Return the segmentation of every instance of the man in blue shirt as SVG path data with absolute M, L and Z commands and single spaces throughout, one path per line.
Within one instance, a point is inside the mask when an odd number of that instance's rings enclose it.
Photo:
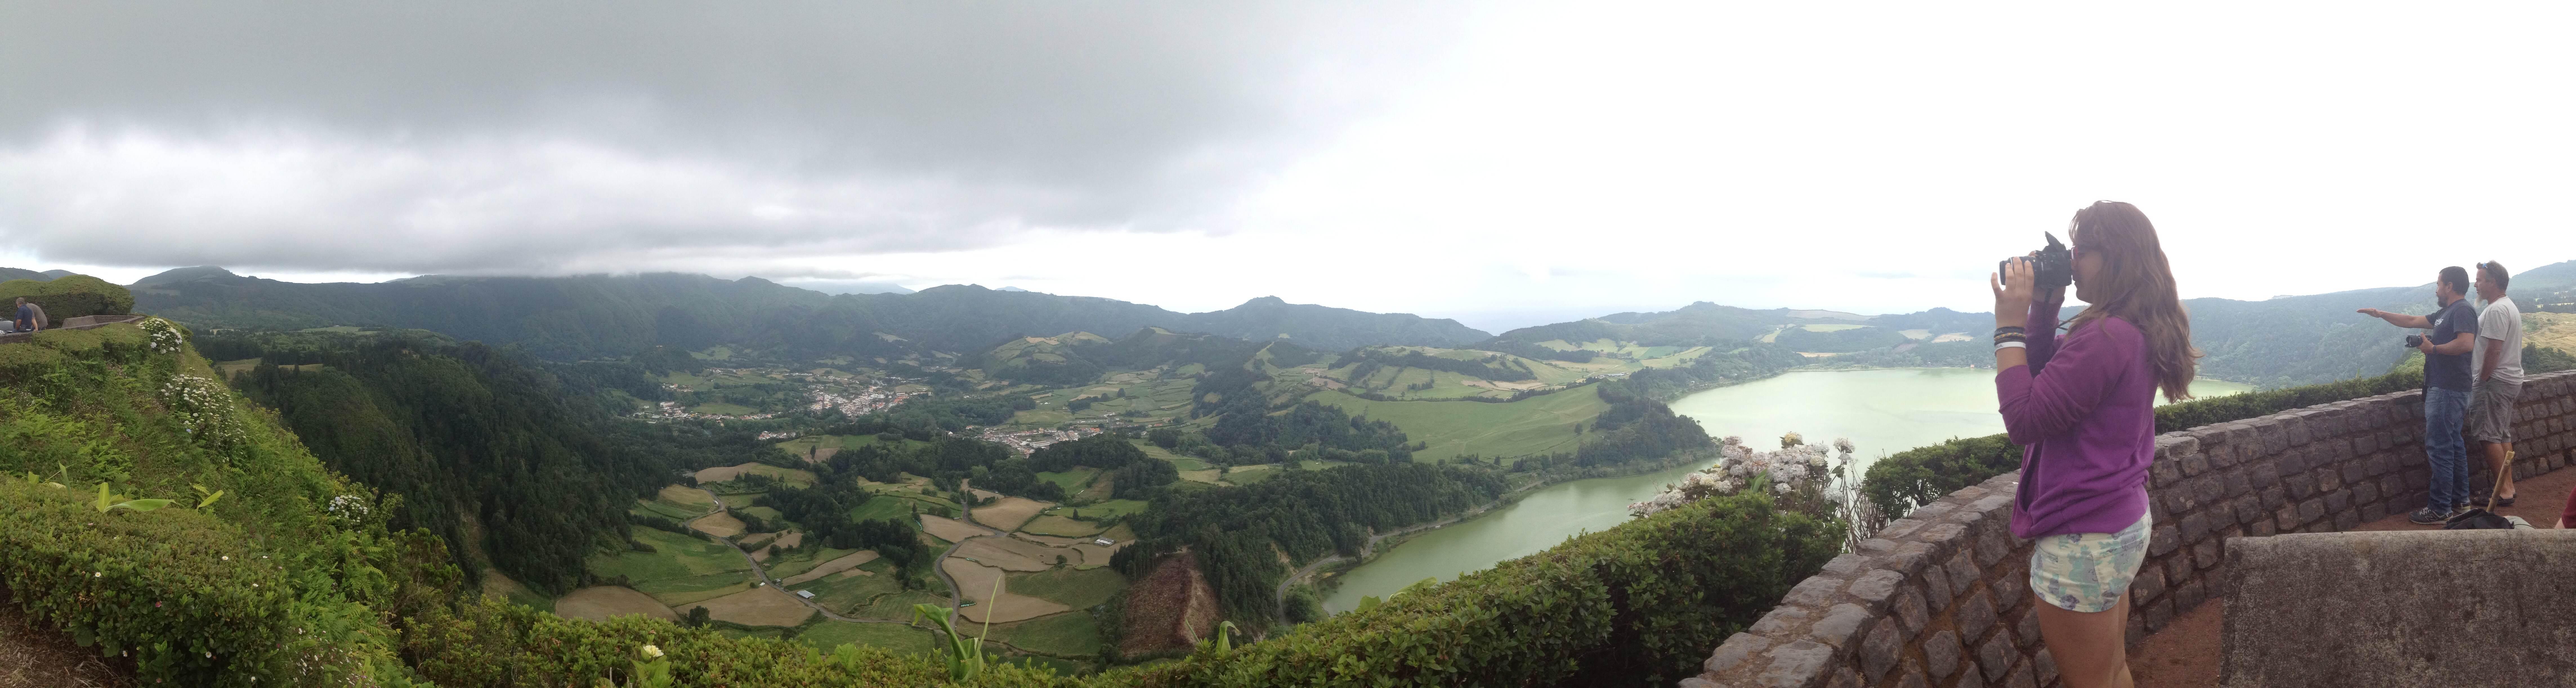
M 2440 270 L 2435 287 L 2438 310 L 2427 316 L 2404 315 L 2365 307 L 2357 312 L 2376 317 L 2398 327 L 2432 330 L 2416 347 L 2425 353 L 2424 415 L 2426 424 L 2424 442 L 2430 468 L 2428 507 L 2410 514 L 2410 521 L 2419 524 L 2440 524 L 2455 512 L 2455 505 L 2468 501 L 2470 485 L 2462 430 L 2474 379 L 2470 366 L 2479 323 L 2477 310 L 2464 298 L 2471 286 L 2466 269 L 2454 266 Z
M 37 322 L 36 307 L 26 301 L 25 296 L 15 298 L 15 312 L 13 323 L 15 332 L 34 332 L 39 326 Z

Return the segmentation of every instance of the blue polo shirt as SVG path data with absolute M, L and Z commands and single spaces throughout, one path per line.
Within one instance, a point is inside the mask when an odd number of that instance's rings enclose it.
M 20 322 L 24 322 L 31 321 L 34 317 L 34 308 L 32 304 L 21 304 L 17 306 L 16 313 L 14 320 Z
M 2438 354 L 2427 354 L 2425 365 L 2425 382 L 2428 387 L 2465 392 L 2471 391 L 2474 377 L 2471 367 L 2473 352 L 2454 355 Z M 2443 307 L 2427 317 L 2433 327 L 2428 339 L 2435 344 L 2447 344 L 2461 334 L 2472 335 L 2473 345 L 2478 328 L 2478 315 L 2468 299 L 2461 298 Z

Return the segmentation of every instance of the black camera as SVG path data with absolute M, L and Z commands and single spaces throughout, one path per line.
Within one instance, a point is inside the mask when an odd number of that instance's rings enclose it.
M 2406 347 L 2411 348 L 2419 348 L 2424 340 L 2422 335 L 2411 334 L 2405 336 L 2404 341 Z
M 2070 284 L 2072 279 L 2072 254 L 2052 233 L 2043 232 L 2047 244 L 2031 259 L 2034 270 L 2034 287 L 2043 291 L 2062 288 Z M 1997 274 L 1999 278 L 2005 274 L 2005 269 L 2014 259 L 1999 261 Z

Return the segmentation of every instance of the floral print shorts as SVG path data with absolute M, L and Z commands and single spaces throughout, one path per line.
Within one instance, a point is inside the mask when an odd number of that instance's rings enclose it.
M 2140 569 L 2147 553 L 2152 527 L 2152 515 L 2143 514 L 2135 523 L 2116 533 L 2088 533 L 2045 536 L 2034 541 L 2029 583 L 2035 594 L 2054 605 L 2075 612 L 2092 613 L 2110 610 L 2125 593 Z

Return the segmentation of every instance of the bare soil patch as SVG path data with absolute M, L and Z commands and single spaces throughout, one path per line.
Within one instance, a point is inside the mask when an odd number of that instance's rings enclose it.
M 115 687 L 138 686 L 131 658 L 102 658 L 96 649 L 79 647 L 65 634 L 31 621 L 22 615 L 7 588 L 0 588 L 0 688 Z
M 1040 512 L 1054 505 L 1019 497 L 1005 497 L 990 505 L 978 507 L 972 510 L 973 520 L 1004 531 L 1016 530 Z
M 968 541 L 958 548 L 953 557 L 970 557 L 985 565 L 1013 571 L 1033 572 L 1046 570 L 1052 566 L 1056 555 L 1078 556 L 1068 550 L 1050 548 L 1034 543 L 987 537 Z
M 745 525 L 729 513 L 719 513 L 698 519 L 692 525 L 693 529 L 719 537 L 732 537 L 745 533 Z
M 558 616 L 604 621 L 616 616 L 638 615 L 667 620 L 677 620 L 678 616 L 669 608 L 648 595 L 623 586 L 596 586 L 575 590 L 558 599 L 553 609 Z
M 1005 582 L 999 595 L 994 595 L 995 584 L 1003 579 L 1003 570 L 979 565 L 952 557 L 942 562 L 943 567 L 957 583 L 963 596 L 976 604 L 963 610 L 962 615 L 967 621 L 977 623 L 991 622 L 1001 623 L 1025 620 L 1070 611 L 1071 607 L 1042 599 L 1010 593 Z
M 984 530 L 956 520 L 943 517 L 924 515 L 921 519 L 924 530 L 931 535 L 950 542 L 957 542 L 973 536 L 989 534 Z
M 786 585 L 795 585 L 819 579 L 826 575 L 846 570 L 852 570 L 856 567 L 878 558 L 878 554 L 872 550 L 862 550 L 824 563 L 805 573 L 785 579 L 781 582 Z
M 1163 560 L 1144 580 L 1129 588 L 1123 614 L 1125 629 L 1121 636 L 1120 653 L 1132 656 L 1164 651 L 1187 650 L 1212 631 L 1219 619 L 1215 594 L 1198 569 L 1193 554 L 1185 552 Z
M 814 610 L 804 605 L 781 589 L 769 586 L 759 586 L 746 591 L 710 600 L 694 606 L 707 607 L 711 618 L 751 626 L 774 626 L 791 627 L 800 624 L 813 614 Z

